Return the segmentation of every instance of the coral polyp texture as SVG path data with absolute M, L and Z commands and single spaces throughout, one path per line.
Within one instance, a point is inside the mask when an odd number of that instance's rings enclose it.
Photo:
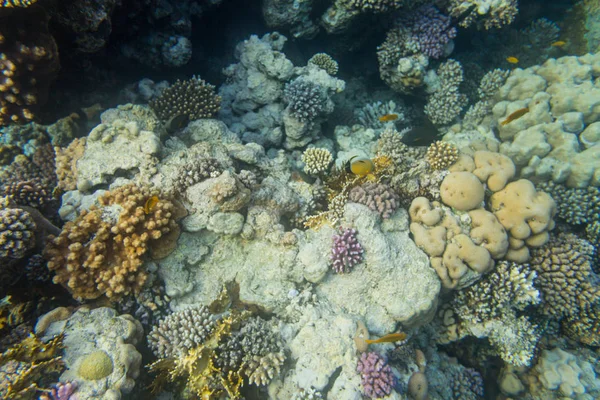
M 364 395 L 370 398 L 382 398 L 391 394 L 396 383 L 396 379 L 391 368 L 384 357 L 375 352 L 364 352 L 361 355 L 357 365 L 357 370 L 360 374 Z
M 24 123 L 34 120 L 39 107 L 46 101 L 49 87 L 56 76 L 60 67 L 57 45 L 48 29 L 48 22 L 49 18 L 44 11 L 38 9 L 34 11 L 6 16 L 0 16 L 0 126 L 15 123 Z M 12 2 L 4 2 L 5 7 L 18 4 L 24 4 L 28 6 L 30 2 Z
M 348 195 L 348 200 L 354 202 L 366 205 L 372 210 L 378 212 L 381 217 L 385 219 L 389 218 L 396 210 L 400 206 L 400 201 L 399 197 L 392 188 L 387 185 L 382 183 L 367 182 L 351 189 Z
M 284 98 L 288 104 L 291 114 L 301 122 L 309 122 L 314 120 L 323 110 L 325 106 L 325 98 L 319 86 L 312 82 L 299 78 L 297 78 L 285 86 L 284 91 Z
M 308 64 L 313 64 L 326 71 L 330 75 L 336 75 L 338 71 L 338 63 L 329 55 L 325 53 L 317 53 L 308 60 Z
M 99 205 L 82 212 L 74 221 L 66 223 L 60 234 L 49 242 L 45 250 L 49 269 L 55 272 L 54 282 L 62 284 L 69 289 L 75 298 L 86 299 L 94 299 L 104 294 L 111 299 L 117 299 L 127 294 L 139 292 L 147 278 L 147 274 L 143 267 L 144 256 L 151 248 L 155 254 L 165 252 L 174 245 L 173 235 L 177 236 L 179 231 L 175 218 L 177 214 L 173 203 L 157 191 L 129 184 L 106 193 L 98 199 Z
M 453 18 L 461 17 L 466 14 L 460 23 L 460 26 L 467 27 L 474 23 L 479 27 L 481 26 L 487 30 L 495 28 L 500 28 L 505 25 L 511 24 L 518 13 L 518 5 L 516 0 L 450 0 L 449 10 Z
M 467 103 L 467 99 L 465 95 L 459 92 L 459 86 L 463 80 L 463 69 L 461 65 L 458 61 L 450 59 L 440 65 L 437 71 L 439 82 L 435 91 L 428 99 L 427 103 L 424 108 L 424 112 L 435 125 L 445 125 L 450 123 L 458 117 L 463 108 Z
M 32 249 L 35 244 L 35 234 L 36 226 L 34 220 L 28 212 L 17 208 L 15 209 L 9 208 L 0 204 L 0 261 L 7 262 L 7 259 L 19 259 L 25 256 L 28 251 Z M 6 199 L 0 198 L 0 201 L 5 203 Z
M 355 229 L 347 228 L 333 236 L 333 241 L 330 258 L 332 265 L 332 267 L 336 273 L 346 273 L 350 272 L 352 268 L 363 260 L 363 253 L 364 251 L 356 236 L 357 232 Z
M 161 120 L 165 120 L 182 115 L 188 116 L 189 120 L 194 120 L 202 118 L 210 118 L 220 110 L 221 97 L 215 93 L 215 87 L 212 85 L 197 77 L 186 80 L 178 80 L 172 85 L 162 91 L 160 95 L 149 103 L 150 106 Z
M 433 169 L 438 170 L 442 169 L 446 169 L 453 164 L 458 160 L 458 149 L 453 144 L 440 141 L 436 141 L 430 145 L 427 151 L 427 160 Z
M 326 149 L 320 148 L 307 148 L 303 153 L 301 159 L 304 164 L 304 172 L 310 175 L 316 176 L 327 173 L 333 161 L 333 157 L 330 151 Z

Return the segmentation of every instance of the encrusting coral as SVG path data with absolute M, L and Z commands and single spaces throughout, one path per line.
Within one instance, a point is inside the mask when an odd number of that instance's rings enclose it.
M 67 222 L 58 236 L 51 239 L 45 250 L 49 269 L 55 272 L 54 282 L 62 284 L 71 291 L 75 298 L 94 299 L 104 294 L 111 299 L 117 299 L 124 295 L 138 292 L 146 280 L 147 274 L 142 267 L 144 255 L 151 249 L 154 255 L 166 255 L 171 250 L 180 231 L 174 219 L 180 217 L 176 205 L 157 191 L 129 184 L 106 193 L 99 199 L 99 206 L 93 206 L 88 210 L 82 212 L 73 222 Z
M 184 114 L 191 120 L 203 118 L 210 118 L 220 110 L 221 97 L 215 93 L 215 87 L 207 83 L 203 80 L 197 77 L 192 78 L 184 81 L 179 80 L 171 86 L 163 90 L 160 96 L 150 102 L 150 106 L 161 120 L 166 120 Z

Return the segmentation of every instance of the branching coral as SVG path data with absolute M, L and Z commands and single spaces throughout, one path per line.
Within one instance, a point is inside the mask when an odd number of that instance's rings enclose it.
M 304 164 L 304 172 L 310 175 L 316 176 L 324 174 L 328 172 L 330 166 L 333 161 L 333 157 L 330 151 L 326 149 L 322 148 L 307 148 L 303 153 L 301 159 Z
M 485 29 L 500 28 L 505 25 L 511 24 L 518 13 L 517 0 L 450 0 L 449 9 L 452 17 L 456 18 L 466 15 L 460 23 L 461 26 L 466 27 L 470 26 L 476 20 L 479 27 L 480 23 Z
M 156 99 L 152 100 L 149 104 L 160 119 L 167 120 L 182 114 L 187 116 L 190 120 L 194 120 L 202 118 L 210 118 L 220 110 L 221 97 L 216 94 L 214 86 L 197 77 L 192 78 L 184 81 L 179 80 L 171 86 L 165 89 Z
M 439 66 L 437 73 L 440 83 L 436 91 L 429 97 L 424 109 L 425 113 L 434 124 L 439 125 L 446 125 L 453 121 L 460 113 L 467 102 L 467 97 L 463 94 L 459 93 L 459 86 L 463 79 L 463 72 L 461 64 L 457 61 L 450 59 Z
M 108 298 L 116 299 L 133 292 L 138 292 L 145 282 L 147 275 L 142 267 L 144 255 L 152 248 L 154 254 L 165 254 L 171 249 L 179 232 L 175 219 L 179 217 L 175 204 L 156 191 L 147 188 L 128 184 L 105 194 L 99 198 L 99 206 L 93 206 L 71 222 L 66 223 L 60 234 L 48 243 L 45 254 L 49 261 L 48 268 L 56 273 L 53 282 L 62 284 L 68 288 L 76 298 L 93 299 L 105 294 Z
M 308 60 L 308 64 L 312 64 L 326 71 L 330 75 L 336 75 L 338 71 L 338 64 L 332 57 L 325 53 L 317 53 Z
M 181 166 L 179 169 L 175 183 L 178 192 L 183 193 L 190 187 L 208 178 L 216 178 L 223 172 L 223 168 L 217 160 L 213 158 L 200 158 L 192 161 Z
M 64 191 L 75 190 L 77 181 L 77 162 L 83 155 L 85 150 L 86 138 L 76 138 L 65 148 L 55 147 L 56 159 L 55 158 L 56 165 L 57 187 Z
M 284 89 L 284 99 L 288 104 L 289 109 L 292 115 L 301 122 L 309 122 L 314 120 L 324 109 L 326 100 L 324 95 L 319 86 L 311 81 L 306 80 L 301 78 L 297 78 L 286 85 Z
M 458 160 L 458 149 L 453 144 L 445 142 L 440 141 L 436 141 L 430 145 L 427 151 L 427 160 L 433 169 L 439 170 L 440 169 L 446 169 L 453 164 Z
M 45 102 L 50 85 L 56 76 L 60 66 L 57 46 L 48 29 L 48 22 L 49 18 L 42 9 L 37 9 L 0 17 L 0 126 L 12 123 L 24 123 L 33 120 L 39 106 Z M 18 6 L 29 6 L 33 1 L 15 1 L 3 1 L 4 7 Z
M 558 318 L 565 316 L 577 316 L 581 310 L 589 307 L 600 300 L 600 287 L 590 278 L 595 275 L 592 270 L 592 258 L 593 246 L 571 234 L 562 234 L 552 238 L 545 246 L 532 250 L 531 266 L 538 274 L 536 285 L 543 294 L 543 300 L 542 309 L 545 314 Z
M 391 394 L 396 382 L 396 378 L 393 373 L 385 358 L 377 353 L 373 352 L 364 352 L 358 361 L 357 370 L 361 376 L 361 383 L 363 387 L 363 391 L 366 396 L 370 398 L 382 398 Z
M 332 267 L 336 273 L 340 274 L 350 272 L 351 268 L 363 261 L 363 249 L 356 236 L 357 230 L 348 228 L 338 234 L 333 236 L 333 243 L 331 251 L 330 259 L 332 263 Z

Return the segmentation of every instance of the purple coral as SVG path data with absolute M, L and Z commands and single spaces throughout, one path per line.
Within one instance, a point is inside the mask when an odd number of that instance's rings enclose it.
M 59 381 L 55 386 L 49 393 L 41 395 L 38 400 L 78 400 L 78 396 L 74 393 L 77 388 L 77 382 L 68 382 L 64 383 Z
M 384 357 L 375 352 L 366 352 L 361 354 L 361 357 L 358 361 L 357 370 L 361 375 L 361 381 L 365 395 L 371 398 L 381 398 L 390 394 L 396 383 L 396 379 L 391 368 Z
M 332 252 L 330 258 L 332 262 L 332 266 L 336 273 L 344 273 L 349 272 L 352 267 L 363 260 L 363 249 L 356 236 L 357 232 L 355 229 L 346 228 L 338 235 L 333 235 L 333 241 Z
M 439 58 L 444 55 L 445 49 L 450 40 L 456 37 L 457 32 L 456 28 L 450 26 L 451 20 L 448 16 L 441 14 L 439 10 L 431 5 L 426 5 L 421 7 L 399 20 L 398 23 L 409 30 L 409 40 L 418 46 L 420 52 L 432 58 Z

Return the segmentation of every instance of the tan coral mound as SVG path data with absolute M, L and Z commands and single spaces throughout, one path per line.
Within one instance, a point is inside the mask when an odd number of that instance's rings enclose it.
M 485 193 L 483 185 L 475 175 L 469 172 L 452 172 L 444 178 L 440 188 L 440 193 L 442 201 L 447 205 L 459 211 L 468 211 L 477 208 L 483 202 Z
M 553 218 L 556 213 L 556 205 L 551 196 L 544 192 L 537 191 L 530 181 L 522 179 L 510 183 L 502 190 L 493 194 L 490 198 L 490 208 L 504 228 L 508 231 L 510 248 L 506 256 L 507 260 L 518 262 L 526 262 L 529 258 L 529 247 L 540 247 L 548 241 L 549 237 L 548 231 L 553 229 L 555 224 Z
M 83 211 L 77 219 L 66 224 L 58 237 L 51 238 L 45 250 L 49 269 L 55 271 L 54 282 L 63 284 L 70 290 L 75 298 L 84 299 L 95 299 L 103 294 L 112 299 L 117 299 L 122 296 L 139 291 L 146 280 L 148 274 L 142 269 L 143 257 L 151 247 L 171 246 L 175 243 L 170 236 L 180 231 L 175 220 L 177 212 L 175 204 L 149 188 L 128 184 L 105 194 L 99 198 L 99 206 L 93 206 L 87 211 Z M 151 203 L 157 199 L 156 205 Z

